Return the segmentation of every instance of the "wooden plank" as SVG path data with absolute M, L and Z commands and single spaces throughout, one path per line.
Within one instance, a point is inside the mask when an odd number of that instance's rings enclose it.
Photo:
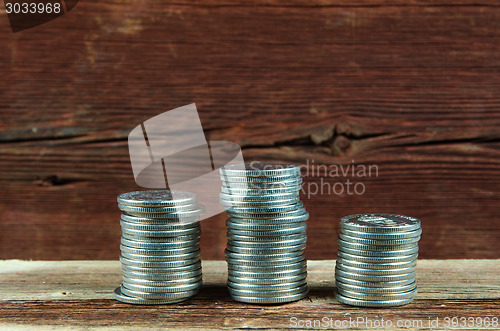
M 133 182 L 126 141 L 129 130 L 145 119 L 172 108 L 196 101 L 207 137 L 212 140 L 234 140 L 242 146 L 246 160 L 266 159 L 332 165 L 354 163 L 379 166 L 379 177 L 366 178 L 311 176 L 305 183 L 334 185 L 337 181 L 358 180 L 367 185 L 364 195 L 330 194 L 302 195 L 310 214 L 307 257 L 319 259 L 334 258 L 339 217 L 362 212 L 396 212 L 422 218 L 424 229 L 421 245 L 422 258 L 499 258 L 500 250 L 499 200 L 500 176 L 499 158 L 500 92 L 500 1 L 333 1 L 178 1 L 162 6 L 153 1 L 132 2 L 122 1 L 83 2 L 62 18 L 21 33 L 11 34 L 6 15 L 0 16 L 0 40 L 0 76 L 4 83 L 0 91 L 0 185 L 0 258 L 67 259 L 115 259 L 118 255 L 119 227 L 115 196 L 138 188 Z M 203 223 L 202 254 L 205 259 L 222 259 L 225 242 L 224 214 Z
M 171 329 L 212 328 L 285 329 L 292 328 L 297 321 L 320 320 L 325 317 L 334 321 L 363 318 L 368 320 L 405 321 L 415 323 L 413 329 L 428 329 L 429 320 L 439 319 L 439 325 L 432 329 L 446 329 L 444 317 L 499 317 L 499 282 L 500 260 L 422 260 L 418 262 L 417 281 L 419 285 L 419 293 L 414 303 L 398 308 L 386 309 L 357 308 L 339 304 L 333 297 L 334 283 L 334 261 L 308 261 L 308 280 L 311 290 L 310 297 L 295 303 L 275 306 L 264 306 L 241 304 L 231 300 L 225 287 L 226 271 L 225 261 L 203 261 L 204 287 L 196 297 L 180 304 L 147 307 L 122 304 L 112 299 L 111 292 L 120 282 L 120 267 L 118 261 L 63 261 L 59 262 L 39 261 L 0 261 L 0 276 L 2 291 L 0 302 L 0 325 L 9 326 L 15 329 L 27 326 L 38 327 L 132 328 L 136 327 L 149 328 L 165 327 Z M 498 329 L 476 325 L 467 329 Z

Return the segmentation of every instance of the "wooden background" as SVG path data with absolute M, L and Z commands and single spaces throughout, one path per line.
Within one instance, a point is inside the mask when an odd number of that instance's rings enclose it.
M 283 160 L 304 163 L 309 159 L 318 164 L 377 164 L 380 176 L 353 180 L 363 182 L 367 191 L 362 195 L 317 195 L 303 200 L 310 214 L 307 256 L 311 259 L 335 258 L 339 217 L 362 212 L 394 212 L 421 218 L 424 232 L 419 251 L 422 258 L 500 258 L 500 128 L 500 1 L 369 1 L 302 0 L 222 1 L 106 1 L 81 1 L 71 12 L 49 23 L 13 35 L 3 8 L 0 17 L 0 259 L 118 259 L 120 230 L 116 194 L 136 190 L 128 155 L 127 136 L 131 129 L 148 118 L 172 108 L 196 102 L 208 140 L 233 140 L 242 146 L 246 160 Z M 224 214 L 203 222 L 202 258 L 222 260 L 225 238 Z M 308 176 L 305 183 L 319 183 L 321 178 Z M 323 178 L 331 184 L 346 178 Z

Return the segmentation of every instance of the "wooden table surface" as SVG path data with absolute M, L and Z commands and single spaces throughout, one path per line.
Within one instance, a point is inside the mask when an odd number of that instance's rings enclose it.
M 34 329 L 60 327 L 65 328 L 98 328 L 121 329 L 133 328 L 204 329 L 261 329 L 266 328 L 287 329 L 317 320 L 328 324 L 316 325 L 327 328 L 352 328 L 354 324 L 344 324 L 350 321 L 359 321 L 358 328 L 366 328 L 372 323 L 393 323 L 392 329 L 400 329 L 397 323 L 409 323 L 417 329 L 451 329 L 446 323 L 452 323 L 446 318 L 475 317 L 474 322 L 468 321 L 467 329 L 499 329 L 491 323 L 492 318 L 500 318 L 500 260 L 422 260 L 418 262 L 417 277 L 419 292 L 414 302 L 402 307 L 387 309 L 359 308 L 339 304 L 334 298 L 334 260 L 308 261 L 310 297 L 295 303 L 273 306 L 264 306 L 244 304 L 232 301 L 226 288 L 226 265 L 224 261 L 203 261 L 204 285 L 200 293 L 192 299 L 174 305 L 138 306 L 121 303 L 112 299 L 112 292 L 121 282 L 120 262 L 116 261 L 30 261 L 8 260 L 0 262 L 0 328 L 10 327 L 14 329 L 29 327 Z M 491 324 L 485 324 L 488 317 Z

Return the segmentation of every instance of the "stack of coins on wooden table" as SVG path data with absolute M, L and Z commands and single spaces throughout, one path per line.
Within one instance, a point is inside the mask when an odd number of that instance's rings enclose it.
M 225 253 L 228 266 L 228 288 L 233 299 L 242 302 L 262 304 L 276 304 L 295 301 L 308 296 L 308 289 L 306 281 L 307 273 L 307 264 L 304 254 L 306 243 L 306 221 L 309 216 L 298 196 L 302 181 L 299 165 L 284 163 L 266 163 L 254 162 L 250 163 L 230 165 L 220 169 L 221 178 L 223 183 L 219 199 L 229 215 L 227 222 L 228 245 Z
M 398 306 L 410 303 L 415 297 L 417 290 L 415 275 L 418 252 L 418 242 L 422 232 L 419 220 L 411 217 L 388 214 L 365 214 L 343 217 L 340 222 L 340 232 L 338 240 L 338 255 L 335 272 L 337 290 L 336 297 L 341 303 L 357 306 L 374 307 L 383 307 Z
M 114 290 L 114 298 L 125 303 L 140 304 L 166 304 L 178 302 L 188 299 L 198 292 L 202 284 L 202 275 L 199 246 L 200 230 L 199 217 L 203 212 L 203 207 L 196 203 L 196 198 L 194 194 L 185 192 L 163 190 L 141 191 L 122 194 L 117 199 L 119 208 L 122 212 L 121 219 L 122 234 L 120 247 L 123 279 L 121 286 Z

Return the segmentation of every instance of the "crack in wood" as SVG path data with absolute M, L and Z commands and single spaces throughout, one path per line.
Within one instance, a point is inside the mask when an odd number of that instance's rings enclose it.
M 57 186 L 68 185 L 76 183 L 88 181 L 88 180 L 79 179 L 63 178 L 62 178 L 57 175 L 48 175 L 50 176 L 39 177 L 37 176 L 34 181 L 34 184 L 38 186 L 44 187 Z

